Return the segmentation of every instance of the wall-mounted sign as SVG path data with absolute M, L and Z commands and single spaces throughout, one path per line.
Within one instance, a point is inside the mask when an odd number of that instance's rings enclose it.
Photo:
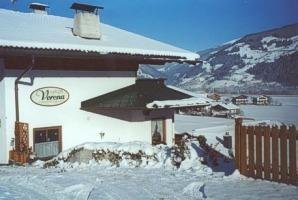
M 69 98 L 69 93 L 64 89 L 56 87 L 42 87 L 44 88 L 40 88 L 32 92 L 30 96 L 32 102 L 33 102 L 38 105 L 43 106 L 57 106 L 62 104 L 66 102 Z

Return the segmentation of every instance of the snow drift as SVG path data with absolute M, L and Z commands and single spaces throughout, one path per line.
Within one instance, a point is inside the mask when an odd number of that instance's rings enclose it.
M 139 142 L 117 143 L 106 142 L 104 143 L 85 143 L 64 151 L 57 156 L 50 160 L 45 162 L 37 161 L 32 165 L 46 168 L 50 167 L 63 168 L 61 169 L 70 168 L 92 166 L 118 167 L 123 168 L 134 168 L 138 167 L 145 168 L 155 168 L 176 169 L 184 171 L 191 171 L 202 172 L 205 174 L 211 174 L 214 172 L 223 172 L 222 175 L 230 175 L 234 169 L 232 159 L 230 162 L 226 162 L 226 157 L 215 158 L 219 161 L 215 167 L 214 165 L 213 158 L 209 157 L 209 154 L 200 145 L 197 141 L 188 141 L 182 146 L 177 146 L 169 147 L 165 145 L 161 145 L 153 146 L 148 143 Z

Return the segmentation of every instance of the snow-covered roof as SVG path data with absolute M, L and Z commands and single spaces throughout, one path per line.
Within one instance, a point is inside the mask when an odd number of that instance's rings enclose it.
M 232 98 L 237 99 L 247 99 L 249 97 L 245 95 L 238 95 L 240 96 L 235 96 Z
M 167 85 L 167 87 L 175 90 L 189 95 L 193 97 L 203 98 L 207 98 L 207 93 L 195 93 L 188 90 L 183 89 L 175 86 L 169 85 Z M 208 100 L 212 101 L 212 100 L 208 98 Z M 206 100 L 207 102 L 207 99 Z
M 258 96 L 253 96 L 253 98 L 259 98 L 257 99 L 261 98 L 265 98 L 268 99 L 268 96 L 262 95 Z
M 174 108 L 183 107 L 200 106 L 206 106 L 211 104 L 204 98 L 199 98 L 194 97 L 190 98 L 177 100 L 168 100 L 158 101 L 154 101 L 146 105 L 147 108 Z
M 103 54 L 113 53 L 124 54 L 169 57 L 176 57 L 181 61 L 188 60 L 193 61 L 199 58 L 198 54 L 182 49 L 154 40 L 142 36 L 102 23 L 101 26 L 102 38 L 99 40 L 94 40 L 86 39 L 73 35 L 72 31 L 73 23 L 73 19 L 64 17 L 49 15 L 40 15 L 32 13 L 25 13 L 2 9 L 0 9 L 0 47 L 30 48 L 31 49 L 62 50 L 66 50 L 88 52 L 93 52 Z
M 29 4 L 31 5 L 35 6 L 33 5 L 44 7 L 50 7 L 46 4 L 38 3 L 39 2 L 34 2 Z
M 220 106 L 227 109 L 228 110 L 235 110 L 240 109 L 240 108 L 232 103 L 224 104 L 226 103 L 214 103 L 212 104 L 213 108 L 215 106 Z

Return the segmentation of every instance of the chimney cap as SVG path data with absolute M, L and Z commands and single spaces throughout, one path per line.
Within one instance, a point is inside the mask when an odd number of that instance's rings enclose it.
M 29 7 L 30 9 L 39 10 L 47 10 L 45 9 L 50 7 L 49 6 L 45 4 L 37 3 L 30 3 Z
M 104 9 L 104 7 L 87 4 L 79 3 L 73 3 L 71 7 L 69 8 L 76 10 L 80 10 L 84 11 L 93 12 L 99 9 Z

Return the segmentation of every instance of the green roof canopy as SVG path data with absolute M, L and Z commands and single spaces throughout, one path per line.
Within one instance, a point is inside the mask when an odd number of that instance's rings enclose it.
M 81 110 L 91 111 L 97 109 L 147 109 L 146 105 L 154 101 L 171 100 L 183 99 L 192 97 L 190 95 L 183 93 L 167 87 L 164 83 L 164 79 L 138 79 L 135 84 L 120 89 L 97 97 L 81 102 Z

